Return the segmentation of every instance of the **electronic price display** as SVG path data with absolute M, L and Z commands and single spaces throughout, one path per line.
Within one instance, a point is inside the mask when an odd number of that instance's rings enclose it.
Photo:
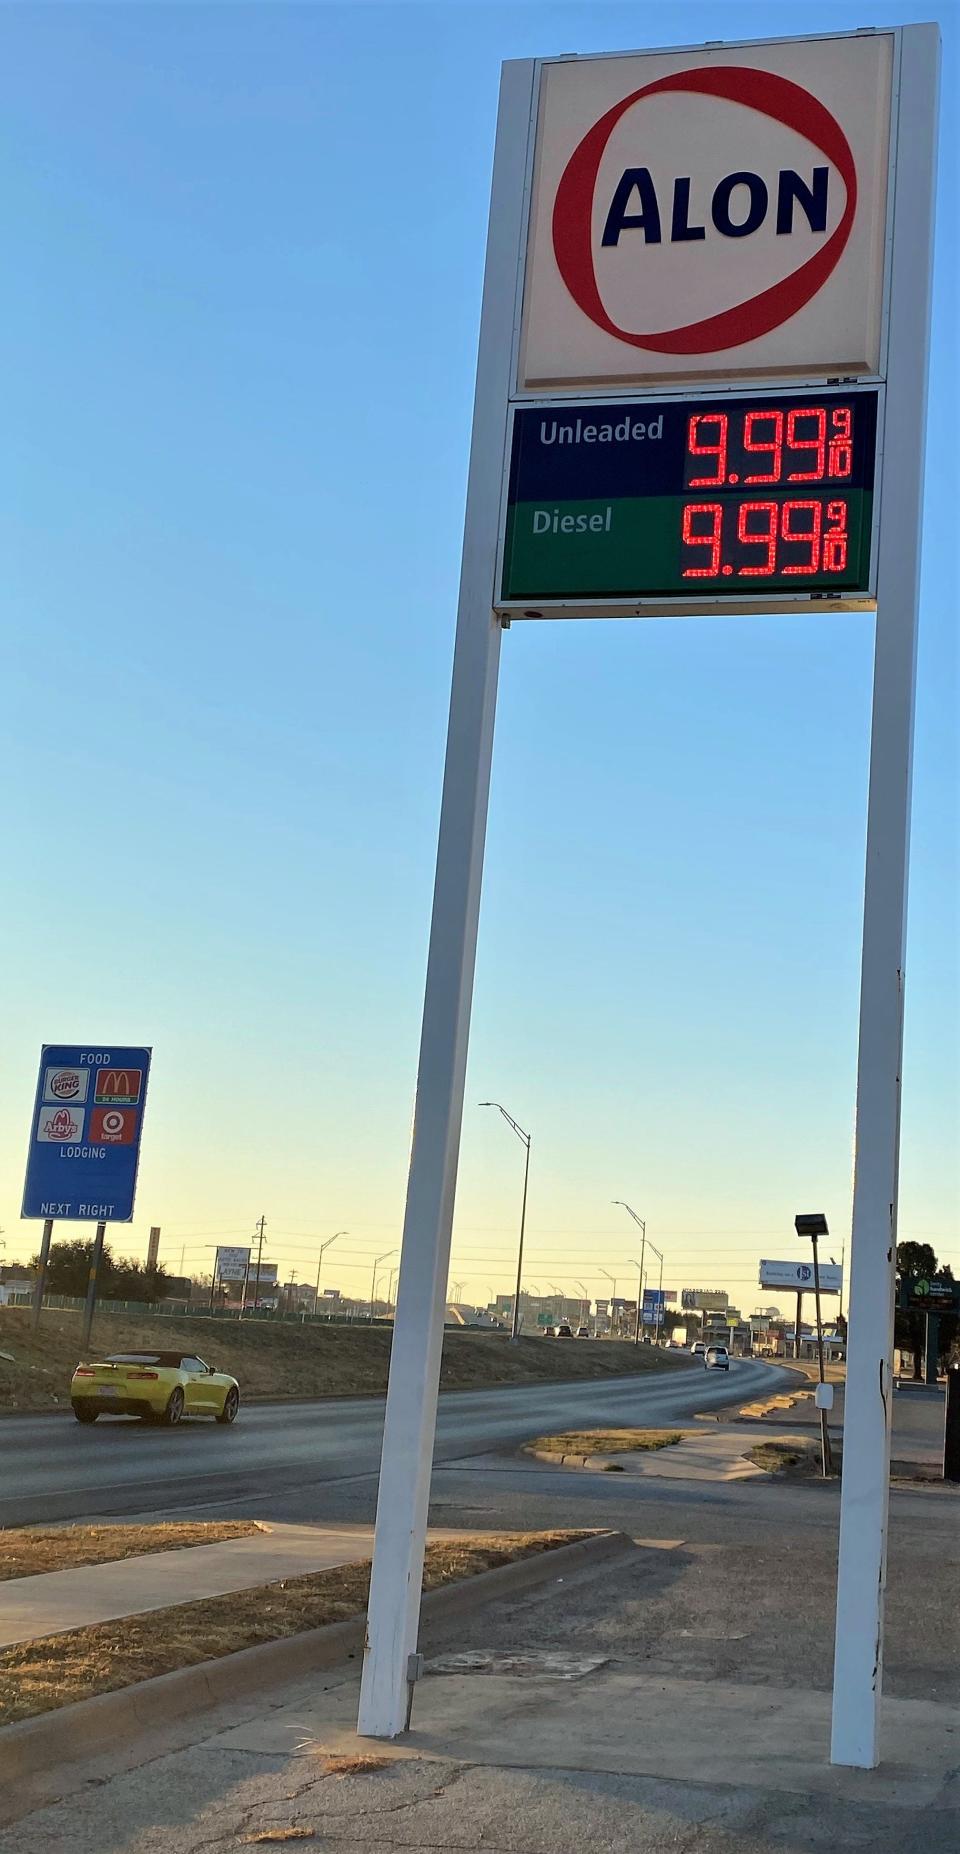
M 870 599 L 878 392 L 761 393 L 752 396 L 518 408 L 514 417 L 499 604 L 653 602 L 660 605 L 728 602 L 761 606 L 766 597 Z

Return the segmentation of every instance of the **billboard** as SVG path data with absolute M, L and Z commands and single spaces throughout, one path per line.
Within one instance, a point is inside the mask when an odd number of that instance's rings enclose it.
M 800 1292 L 814 1291 L 814 1271 L 812 1262 L 779 1261 L 761 1259 L 759 1267 L 759 1285 L 765 1287 L 791 1289 Z M 820 1289 L 823 1294 L 840 1295 L 842 1287 L 842 1270 L 840 1266 L 830 1263 L 821 1263 L 819 1267 Z
M 70 1221 L 121 1222 L 132 1221 L 143 1119 L 151 1056 L 151 1049 L 96 1045 L 43 1045 L 30 1134 L 21 1217 Z
M 151 1226 L 149 1233 L 147 1256 L 146 1264 L 148 1271 L 156 1268 L 158 1261 L 159 1246 L 161 1231 L 160 1226 Z
M 893 33 L 883 33 L 548 61 L 542 67 L 524 286 L 517 388 L 521 393 L 655 382 L 878 372 L 880 359 Z
M 729 1298 L 726 1290 L 683 1289 L 681 1293 L 681 1306 L 683 1310 L 698 1311 L 710 1310 L 721 1311 L 727 1307 Z
M 217 1247 L 217 1263 L 216 1270 L 217 1278 L 222 1281 L 242 1281 L 248 1270 L 251 1252 L 250 1247 L 226 1247 Z M 261 1284 L 264 1278 L 264 1268 L 261 1264 Z

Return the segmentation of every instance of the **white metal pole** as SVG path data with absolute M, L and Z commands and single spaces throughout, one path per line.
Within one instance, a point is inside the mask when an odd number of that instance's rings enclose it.
M 889 316 L 889 360 L 884 441 L 859 1031 L 855 1156 L 831 1756 L 832 1763 L 871 1769 L 879 1760 L 890 1436 L 905 940 L 933 213 L 940 33 L 934 24 L 904 27 L 895 90 L 899 95 Z
M 493 740 L 501 629 L 492 611 L 497 532 L 524 214 L 524 184 L 533 99 L 533 61 L 515 61 L 503 68 L 491 200 L 453 676 L 413 1136 L 384 1433 L 358 1729 L 369 1736 L 394 1737 L 407 1727 L 410 1701 L 410 1657 L 416 1651 L 449 1253 L 458 1158 Z

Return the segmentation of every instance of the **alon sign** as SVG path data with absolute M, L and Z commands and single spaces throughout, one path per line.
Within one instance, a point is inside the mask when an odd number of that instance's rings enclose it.
M 525 283 L 519 390 L 539 392 L 667 379 L 878 373 L 879 368 L 893 35 L 882 34 L 562 61 L 543 66 Z

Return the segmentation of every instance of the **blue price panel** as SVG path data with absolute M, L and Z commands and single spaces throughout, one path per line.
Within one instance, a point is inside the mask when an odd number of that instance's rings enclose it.
M 143 1118 L 151 1055 L 150 1048 L 55 1045 L 43 1046 L 27 1163 L 22 1217 L 60 1220 L 125 1222 L 132 1220 Z

